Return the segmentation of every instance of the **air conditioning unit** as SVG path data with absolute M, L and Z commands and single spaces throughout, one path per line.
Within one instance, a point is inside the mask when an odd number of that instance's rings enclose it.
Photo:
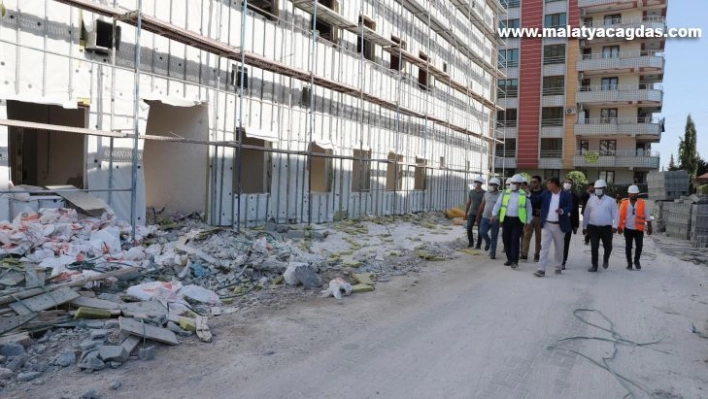
M 577 113 L 577 109 L 574 107 L 573 107 L 566 108 L 566 112 L 565 110 L 566 115 L 575 115 Z

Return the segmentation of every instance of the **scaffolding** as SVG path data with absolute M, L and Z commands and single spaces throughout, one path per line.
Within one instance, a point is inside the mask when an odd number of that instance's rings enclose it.
M 113 139 L 131 139 L 131 188 L 114 188 L 110 176 L 108 189 L 108 193 L 130 190 L 130 216 L 133 230 L 138 223 L 137 198 L 140 141 L 158 141 L 203 146 L 213 149 L 213 169 L 221 168 L 221 173 L 211 173 L 211 198 L 237 198 L 230 208 L 229 224 L 240 230 L 243 221 L 246 225 L 265 222 L 250 220 L 242 215 L 250 200 L 242 189 L 244 150 L 284 155 L 286 168 L 304 159 L 304 165 L 295 175 L 294 190 L 307 198 L 307 207 L 299 206 L 299 222 L 315 223 L 330 220 L 334 216 L 317 212 L 317 220 L 313 219 L 316 195 L 313 191 L 313 162 L 318 159 L 339 163 L 337 212 L 355 210 L 344 206 L 344 162 L 358 163 L 360 172 L 367 164 L 369 176 L 359 172 L 359 189 L 368 180 L 371 186 L 372 172 L 393 166 L 392 202 L 387 196 L 389 175 L 387 171 L 385 192 L 366 196 L 373 204 L 365 204 L 360 190 L 356 215 L 360 217 L 367 213 L 382 215 L 437 210 L 465 197 L 466 187 L 451 187 L 453 174 L 461 174 L 468 182 L 470 173 L 485 174 L 483 154 L 485 148 L 490 150 L 487 161 L 493 174 L 497 124 L 496 77 L 503 77 L 496 61 L 496 47 L 502 43 L 478 9 L 466 0 L 453 0 L 451 10 L 445 3 L 413 0 L 396 0 L 397 10 L 382 2 L 360 1 L 360 20 L 355 23 L 316 0 L 291 0 L 294 7 L 312 15 L 309 32 L 301 32 L 311 37 L 306 69 L 248 50 L 246 29 L 254 9 L 247 0 L 241 1 L 240 44 L 236 47 L 220 39 L 221 28 L 215 39 L 203 34 L 168 22 L 144 12 L 142 0 L 136 0 L 136 10 L 126 10 L 89 0 L 53 0 L 67 5 L 111 19 L 113 29 L 111 63 L 113 78 L 119 66 L 116 59 L 116 30 L 119 22 L 135 26 L 133 73 L 133 127 L 129 134 L 119 130 L 85 129 L 4 119 L 0 119 L 0 124 L 8 127 L 70 132 L 109 138 L 110 142 L 109 164 L 113 164 Z M 217 57 L 217 65 L 221 69 L 222 59 L 236 62 L 238 111 L 233 140 L 201 140 L 140 134 L 141 78 L 155 73 L 141 70 L 141 32 L 149 32 Z M 245 101 L 253 101 L 247 94 L 246 66 L 274 74 L 278 79 L 289 78 L 310 85 L 307 123 L 307 149 L 279 148 L 246 144 L 246 136 L 250 135 L 244 116 Z M 365 58 L 365 50 L 358 51 L 357 84 L 345 83 L 340 69 L 340 79 L 320 75 L 317 70 L 320 45 L 329 42 L 319 37 L 317 26 L 321 22 L 356 35 L 360 41 L 376 44 L 386 53 L 425 71 L 425 100 L 415 102 L 410 79 L 401 69 L 391 72 Z M 417 57 L 402 44 L 386 37 L 367 26 L 361 16 L 400 15 L 405 11 L 424 22 L 427 32 L 426 54 L 431 54 L 431 38 L 434 32 L 467 59 L 465 76 L 475 75 L 474 68 L 480 68 L 491 77 L 490 99 L 474 88 L 473 81 L 463 82 L 422 56 Z M 314 151 L 315 143 L 320 150 L 328 146 L 318 144 L 315 135 L 317 88 L 330 90 L 340 95 L 333 118 L 340 124 L 345 95 L 357 100 L 358 108 L 355 112 L 359 127 L 356 154 L 348 155 L 329 150 Z M 378 158 L 372 156 L 372 119 L 385 118 L 381 110 L 390 111 L 393 121 L 394 143 L 388 157 Z M 491 57 L 480 57 L 468 41 L 471 36 L 484 43 L 469 30 L 462 35 L 446 26 L 439 16 L 459 12 L 491 43 Z M 478 127 L 449 104 L 463 94 L 466 114 L 480 113 L 474 103 L 490 110 L 490 128 L 485 132 L 483 122 Z M 285 212 L 281 212 L 282 201 L 267 199 L 265 215 L 290 221 L 291 176 L 286 175 Z M 396 84 L 395 93 L 378 93 L 365 89 L 365 80 L 373 72 L 394 77 Z M 238 162 L 235 173 L 231 173 L 231 192 L 224 194 L 225 160 L 217 158 L 228 148 L 232 149 Z M 409 163 L 400 160 L 404 140 L 422 139 L 422 154 Z M 478 165 L 449 162 L 454 147 L 480 153 Z M 295 22 L 270 14 L 268 19 L 293 34 L 300 29 Z M 287 104 L 272 104 L 279 114 L 291 111 L 293 105 L 292 94 Z M 206 88 L 215 92 L 217 104 L 219 96 L 227 93 L 216 79 L 216 84 Z M 215 210 L 219 205 L 209 205 L 215 224 L 223 224 L 222 214 Z M 433 76 L 442 86 L 432 92 L 427 76 Z M 398 18 L 394 31 L 401 36 L 408 34 Z M 333 44 L 335 56 L 343 57 L 349 50 Z M 495 0 L 487 0 L 496 13 L 503 7 Z M 423 176 L 412 184 L 404 175 Z M 404 121 L 403 116 L 422 121 L 422 129 L 409 119 Z M 430 159 L 429 151 L 441 155 L 439 160 Z M 443 181 L 442 185 L 427 187 L 430 181 Z M 326 196 L 327 205 L 334 205 L 334 196 Z M 281 187 L 283 175 L 279 172 L 277 186 Z M 485 115 L 482 110 L 477 120 L 483 121 Z M 236 6 L 228 1 L 229 11 Z M 409 194 L 399 198 L 397 192 Z M 264 212 L 257 209 L 256 218 Z M 265 11 L 256 8 L 260 16 Z

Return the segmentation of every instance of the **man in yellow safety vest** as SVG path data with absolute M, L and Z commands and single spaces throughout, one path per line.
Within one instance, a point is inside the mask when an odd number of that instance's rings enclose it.
M 634 266 L 637 270 L 641 270 L 641 265 L 639 261 L 643 247 L 643 240 L 645 227 L 648 235 L 652 234 L 651 214 L 649 208 L 644 200 L 638 198 L 639 192 L 638 186 L 633 185 L 628 188 L 629 198 L 621 201 L 619 212 L 619 217 L 618 234 L 624 234 L 625 240 L 625 248 L 627 263 L 627 269 L 632 270 Z M 636 249 L 632 263 L 632 249 L 633 243 L 636 244 Z
M 518 267 L 518 263 L 520 251 L 520 241 L 524 225 L 531 224 L 532 208 L 531 201 L 527 197 L 527 193 L 519 188 L 523 181 L 523 177 L 517 174 L 510 179 L 511 188 L 504 191 L 497 200 L 492 212 L 491 224 L 498 219 L 502 227 L 502 237 L 507 259 L 505 266 L 510 266 L 514 269 Z

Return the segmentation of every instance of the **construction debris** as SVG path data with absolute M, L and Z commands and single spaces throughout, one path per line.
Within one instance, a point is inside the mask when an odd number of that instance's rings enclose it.
M 86 372 L 98 372 L 107 368 L 115 368 L 132 359 L 154 360 L 158 345 L 179 345 L 180 341 L 195 336 L 204 343 L 214 340 L 207 317 L 216 317 L 258 304 L 265 305 L 278 303 L 279 298 L 314 295 L 324 279 L 330 282 L 323 295 L 335 297 L 341 304 L 342 296 L 375 290 L 375 281 L 387 281 L 394 276 L 417 272 L 429 260 L 449 259 L 464 245 L 464 241 L 443 242 L 443 236 L 450 235 L 452 222 L 441 215 L 421 215 L 338 222 L 327 227 L 293 226 L 274 224 L 265 230 L 236 231 L 208 226 L 197 217 L 176 217 L 152 226 L 138 227 L 135 239 L 130 238 L 131 226 L 117 220 L 107 207 L 100 216 L 79 214 L 77 210 L 61 208 L 22 212 L 13 222 L 0 222 L 0 387 L 9 381 L 29 381 L 39 378 L 44 372 L 73 366 Z M 71 198 L 95 212 L 102 204 L 87 205 L 88 198 Z

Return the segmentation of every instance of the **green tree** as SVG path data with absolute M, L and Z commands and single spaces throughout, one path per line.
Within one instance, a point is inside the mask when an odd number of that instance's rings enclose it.
M 698 168 L 698 164 L 699 158 L 697 152 L 697 137 L 695 125 L 690 113 L 687 118 L 684 137 L 680 139 L 679 146 L 679 169 L 687 171 L 692 181 L 696 177 L 696 173 Z
M 669 160 L 668 170 L 671 171 L 676 171 L 678 170 L 678 166 L 676 165 L 673 153 L 670 156 L 670 162 Z

